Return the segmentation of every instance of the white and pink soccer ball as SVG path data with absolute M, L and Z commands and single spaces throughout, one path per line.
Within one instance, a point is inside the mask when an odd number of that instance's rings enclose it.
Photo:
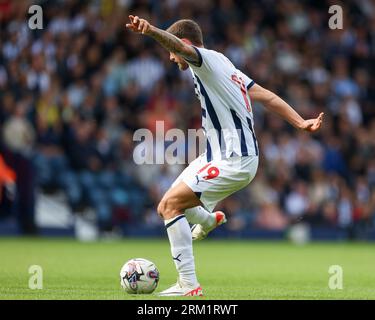
M 132 294 L 149 294 L 153 292 L 156 288 L 158 284 L 159 280 L 159 272 L 155 264 L 147 259 L 140 258 L 136 258 L 130 260 L 125 263 L 121 269 L 120 274 L 120 283 L 122 287 L 127 293 Z

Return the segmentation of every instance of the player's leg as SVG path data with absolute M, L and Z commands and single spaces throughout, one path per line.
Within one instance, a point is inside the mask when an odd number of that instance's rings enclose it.
M 194 207 L 189 209 L 186 209 L 184 213 L 186 217 L 190 224 L 201 224 L 202 226 L 209 227 L 215 223 L 216 219 L 215 220 L 215 215 L 204 208 L 205 207 L 199 206 Z
M 202 291 L 196 277 L 192 243 L 192 238 L 189 224 L 183 212 L 188 208 L 195 207 L 202 204 L 196 194 L 182 181 L 168 190 L 160 202 L 158 209 L 158 213 L 163 217 L 170 243 L 172 256 L 177 270 L 179 274 L 179 280 L 176 285 L 160 293 L 162 295 L 176 296 L 177 295 L 201 295 Z
M 185 210 L 184 214 L 189 223 L 194 225 L 199 224 L 208 228 L 215 224 L 216 224 L 216 214 L 210 212 L 202 206 L 197 206 Z M 183 170 L 183 171 L 177 178 L 172 185 L 171 188 L 175 187 L 179 183 L 185 179 L 185 177 L 191 176 L 194 177 L 199 170 L 203 167 L 207 165 L 206 156 L 203 154 L 190 163 L 188 167 Z
M 221 211 L 213 212 L 208 210 L 203 206 L 197 206 L 185 210 L 184 214 L 189 223 L 193 225 L 191 229 L 193 232 L 192 234 L 193 240 L 199 240 L 202 238 L 202 231 L 197 231 L 202 228 L 207 231 L 203 232 L 206 235 L 212 230 L 227 221 L 225 214 Z M 172 188 L 183 181 L 189 186 L 198 197 L 200 197 L 205 189 L 201 181 L 211 177 L 206 171 L 213 167 L 212 162 L 207 162 L 207 158 L 205 154 L 203 154 L 190 163 L 188 167 L 183 170 L 183 171 L 174 182 L 171 187 Z M 198 225 L 198 229 L 194 231 L 194 230 Z M 195 235 L 198 235 L 198 239 Z
M 157 209 L 158 213 L 164 220 L 171 219 L 179 215 L 183 214 L 186 209 L 200 205 L 202 204 L 199 199 L 189 186 L 188 186 L 182 181 L 181 181 L 175 185 L 168 190 L 163 197 L 160 202 Z

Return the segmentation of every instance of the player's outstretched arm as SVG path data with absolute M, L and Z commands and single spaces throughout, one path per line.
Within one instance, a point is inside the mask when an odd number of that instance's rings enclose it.
M 252 99 L 261 103 L 269 110 L 277 114 L 287 121 L 296 128 L 310 132 L 314 132 L 319 130 L 322 124 L 324 113 L 320 113 L 317 118 L 313 119 L 304 120 L 291 106 L 278 96 L 274 93 L 260 86 L 261 85 L 254 84 L 248 91 L 251 98 Z
M 138 16 L 129 15 L 130 23 L 126 24 L 126 28 L 134 32 L 139 33 L 150 36 L 157 41 L 166 49 L 170 52 L 177 54 L 190 61 L 198 63 L 199 62 L 199 58 L 198 54 L 194 48 L 177 37 L 166 31 L 160 29 L 150 24 L 147 20 L 139 18 Z

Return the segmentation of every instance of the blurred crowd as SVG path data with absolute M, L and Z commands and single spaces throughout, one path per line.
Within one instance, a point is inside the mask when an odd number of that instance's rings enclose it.
M 184 167 L 176 165 L 136 165 L 133 160 L 133 132 L 140 128 L 155 130 L 155 121 L 164 121 L 165 127 L 185 130 L 200 127 L 200 105 L 194 94 L 190 72 L 181 73 L 169 60 L 169 54 L 152 39 L 128 32 L 124 27 L 129 13 L 144 17 L 160 28 L 166 28 L 180 18 L 194 18 L 203 28 L 205 46 L 223 53 L 240 69 L 262 86 L 280 95 L 304 117 L 315 117 L 321 112 L 326 113 L 322 130 L 316 135 L 299 132 L 275 115 L 267 113 L 261 105 L 254 104 L 255 128 L 260 148 L 260 164 L 257 176 L 247 188 L 225 200 L 219 206 L 231 216 L 226 228 L 235 231 L 249 229 L 285 230 L 289 226 L 302 221 L 314 225 L 347 230 L 350 237 L 358 237 L 375 226 L 375 96 L 373 72 L 375 68 L 375 3 L 370 0 L 345 1 L 315 0 L 267 0 L 247 1 L 225 0 L 150 0 L 38 1 L 43 9 L 43 30 L 30 30 L 27 23 L 30 1 L 0 0 L 0 102 L 1 152 L 5 161 L 16 174 L 16 215 L 25 221 L 24 230 L 32 231 L 36 190 L 46 193 L 63 192 L 72 211 L 77 214 L 88 208 L 95 209 L 100 229 L 105 231 L 122 224 L 144 224 L 151 226 L 162 224 L 156 213 L 157 202 Z M 343 7 L 343 29 L 330 30 L 328 7 L 335 4 Z

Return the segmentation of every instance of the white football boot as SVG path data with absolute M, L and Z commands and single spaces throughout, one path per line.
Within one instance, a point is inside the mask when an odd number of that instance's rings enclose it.
M 227 222 L 227 220 L 225 214 L 221 211 L 217 211 L 214 213 L 216 217 L 216 222 L 213 226 L 206 229 L 201 225 L 200 224 L 196 224 L 191 227 L 192 237 L 193 240 L 201 240 L 207 237 L 208 233 L 210 232 L 217 227 Z
M 196 287 L 187 286 L 183 284 L 178 280 L 176 284 L 165 290 L 159 293 L 158 292 L 158 296 L 203 296 L 203 291 L 200 285 L 194 286 Z

